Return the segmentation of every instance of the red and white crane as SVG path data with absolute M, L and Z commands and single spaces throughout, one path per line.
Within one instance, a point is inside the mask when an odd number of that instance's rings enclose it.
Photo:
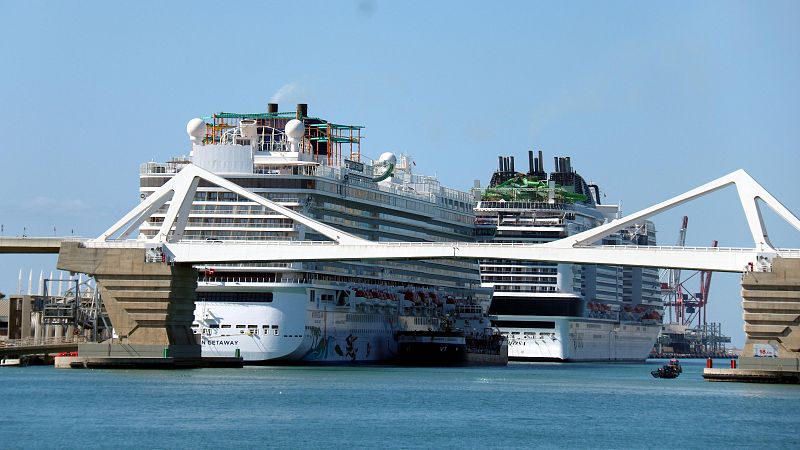
M 662 275 L 661 287 L 664 304 L 668 311 L 669 322 L 691 327 L 695 325 L 700 329 L 705 329 L 707 322 L 706 310 L 712 275 L 712 271 L 700 271 L 694 272 L 684 280 L 681 279 L 682 273 L 681 269 L 667 269 Z M 677 243 L 677 247 L 684 247 L 688 225 L 688 216 L 684 216 L 682 222 Z M 687 283 L 695 277 L 699 277 L 699 291 L 694 293 L 686 287 Z M 718 247 L 718 241 L 713 240 L 711 247 Z

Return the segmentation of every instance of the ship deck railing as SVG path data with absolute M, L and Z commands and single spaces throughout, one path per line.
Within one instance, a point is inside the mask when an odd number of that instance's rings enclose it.
M 410 188 L 393 184 L 380 184 L 353 176 L 348 179 L 347 183 L 408 198 L 409 197 L 430 203 L 437 204 L 437 197 L 454 200 L 469 204 L 473 202 L 472 194 L 441 186 L 437 183 L 431 183 L 431 188 L 436 192 L 417 192 Z M 275 176 L 295 175 L 317 177 L 341 182 L 345 176 L 343 168 L 319 165 L 314 165 L 283 167 L 279 168 L 254 164 L 253 173 L 258 175 Z M 165 163 L 148 162 L 140 165 L 140 175 L 155 175 L 176 174 L 191 162 L 186 161 L 174 161 Z

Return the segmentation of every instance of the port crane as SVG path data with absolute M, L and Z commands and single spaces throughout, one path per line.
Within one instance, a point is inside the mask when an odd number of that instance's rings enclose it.
M 668 312 L 668 322 L 665 326 L 663 337 L 660 341 L 665 347 L 682 347 L 691 352 L 716 352 L 721 350 L 719 344 L 729 342 L 729 338 L 721 335 L 720 324 L 707 322 L 707 306 L 713 271 L 703 270 L 693 272 L 687 279 L 682 279 L 682 272 L 680 268 L 663 270 L 661 287 L 663 302 Z M 686 237 L 688 226 L 688 215 L 683 217 L 676 246 L 685 247 Z M 695 278 L 699 279 L 698 291 L 693 292 L 687 286 L 688 282 Z M 713 240 L 710 248 L 718 248 L 718 240 Z

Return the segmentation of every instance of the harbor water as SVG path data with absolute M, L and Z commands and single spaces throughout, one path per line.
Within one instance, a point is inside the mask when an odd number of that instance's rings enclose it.
M 258 367 L 164 371 L 84 370 L 57 370 L 52 367 L 1 368 L 0 379 L 4 416 L 0 423 L 3 448 L 413 448 L 534 448 L 800 448 L 800 386 L 706 382 L 701 376 L 705 361 L 684 361 L 684 372 L 677 380 L 655 379 L 649 373 L 664 361 L 652 361 L 645 364 L 540 364 L 512 363 L 508 367 L 408 368 L 385 366 L 355 367 Z

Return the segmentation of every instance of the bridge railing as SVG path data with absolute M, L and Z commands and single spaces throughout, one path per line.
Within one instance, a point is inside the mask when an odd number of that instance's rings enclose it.
M 88 342 L 86 336 L 76 335 L 74 336 L 37 338 L 33 337 L 18 339 L 9 339 L 4 341 L 0 341 L 0 348 L 9 348 L 32 347 L 67 344 L 75 344 Z
M 442 242 L 364 242 L 364 246 L 407 247 L 425 246 L 430 247 L 451 247 L 455 246 L 462 247 L 530 247 L 536 244 L 524 243 L 489 243 L 444 241 Z M 658 251 L 677 251 L 690 250 L 714 252 L 752 252 L 754 248 L 722 247 L 691 247 L 669 246 L 647 246 L 625 245 L 602 245 L 600 246 L 587 246 L 582 248 L 615 249 Z M 183 240 L 179 243 L 188 244 L 213 245 L 272 245 L 301 246 L 340 245 L 332 241 L 276 241 L 214 241 L 192 240 Z M 800 250 L 791 250 L 799 254 Z M 361 244 L 350 244 L 356 246 Z
M 714 253 L 750 253 L 757 250 L 753 248 L 739 247 L 668 246 L 607 245 L 599 245 L 597 246 L 582 246 L 576 248 L 623 250 L 628 250 L 648 252 L 669 251 L 692 251 Z M 335 246 L 340 244 L 332 241 L 295 240 L 270 240 L 266 241 L 244 240 L 194 240 L 184 239 L 179 242 L 180 244 L 203 245 L 220 245 L 249 246 L 258 245 L 302 247 L 325 246 Z M 445 241 L 443 242 L 365 242 L 363 246 L 406 247 L 451 247 L 455 246 L 464 248 L 499 247 L 530 247 L 536 244 L 524 243 L 497 243 L 465 242 Z M 143 241 L 127 240 L 129 241 L 88 241 L 83 245 L 96 248 L 141 248 L 147 243 Z M 781 257 L 800 258 L 800 249 L 789 249 L 777 248 L 777 252 Z

